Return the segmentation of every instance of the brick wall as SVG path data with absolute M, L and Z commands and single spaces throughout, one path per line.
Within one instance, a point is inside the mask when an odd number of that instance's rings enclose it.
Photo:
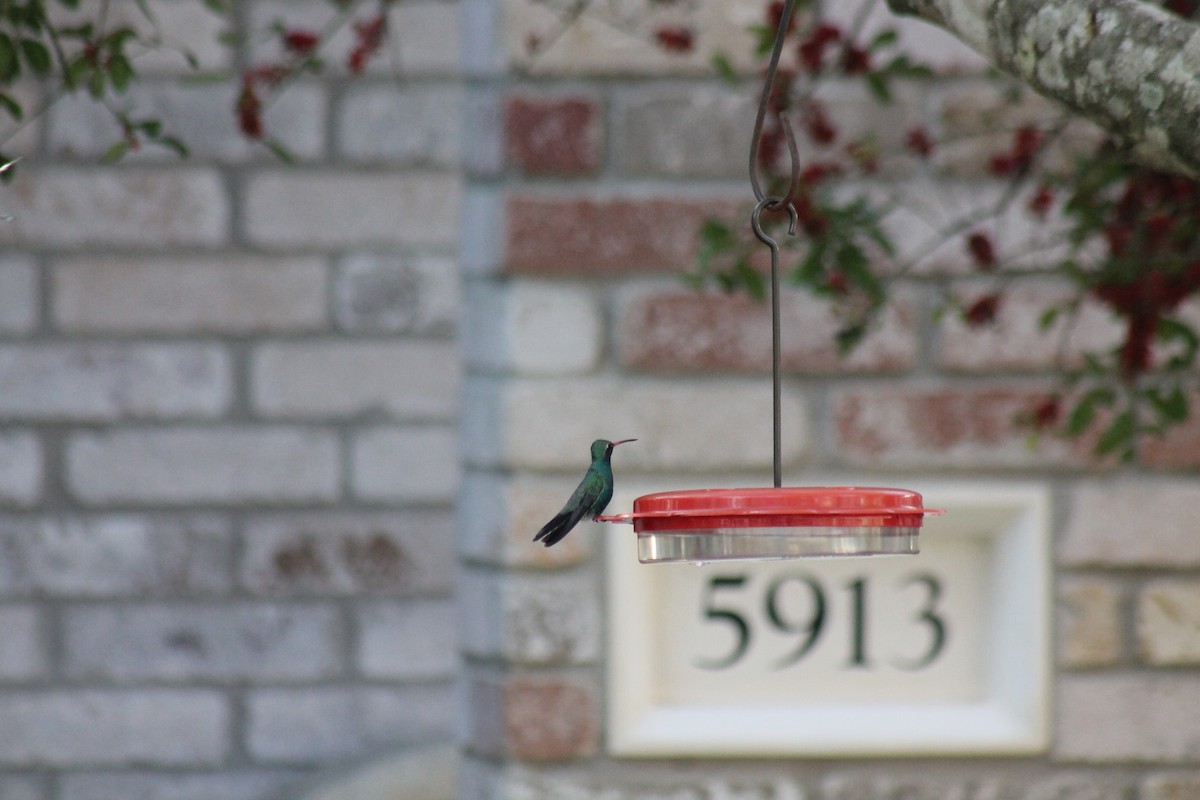
M 157 113 L 193 150 L 187 161 L 147 147 L 114 167 L 97 164 L 117 134 L 105 112 L 82 100 L 61 101 L 5 148 L 23 156 L 16 182 L 1 187 L 0 264 L 0 796 L 6 800 L 259 799 L 321 768 L 339 766 L 394 748 L 449 739 L 453 735 L 455 655 L 452 588 L 459 378 L 456 220 L 461 197 L 457 5 L 439 0 L 413 0 L 393 9 L 396 45 L 361 78 L 349 80 L 335 58 L 326 78 L 300 81 L 269 108 L 267 122 L 299 159 L 292 167 L 242 140 L 232 111 L 237 81 L 181 86 L 182 59 L 158 53 L 137 62 L 145 77 L 133 93 L 141 113 Z M 246 49 L 218 45 L 223 23 L 196 1 L 151 2 L 167 35 L 187 41 L 206 69 L 230 71 L 257 58 L 272 17 L 313 25 L 330 15 L 329 3 L 235 3 Z
M 757 84 L 719 85 L 705 70 L 713 48 L 748 52 L 737 31 L 760 17 L 762 2 L 696 3 L 697 51 L 675 59 L 597 22 L 571 30 L 534 60 L 525 44 L 553 27 L 544 5 L 528 0 L 464 0 L 468 111 L 464 230 L 465 455 L 459 536 L 466 714 L 463 798 L 726 798 L 844 800 L 896 798 L 1061 798 L 1065 800 L 1162 800 L 1200 797 L 1200 532 L 1194 523 L 1197 422 L 1149 447 L 1138 467 L 1098 466 L 1088 456 L 1091 444 L 1044 439 L 1032 448 L 1012 417 L 1054 383 L 1054 344 L 1038 331 L 1035 302 L 1063 289 L 1051 279 L 1013 293 L 997 326 L 974 330 L 951 315 L 932 317 L 942 294 L 979 291 L 964 250 L 944 247 L 898 289 L 898 302 L 851 360 L 838 361 L 832 342 L 835 323 L 824 306 L 790 289 L 783 299 L 785 482 L 833 472 L 902 485 L 911 475 L 1040 481 L 1052 488 L 1057 608 L 1054 740 L 1048 755 L 1031 758 L 898 761 L 615 761 L 604 756 L 604 605 L 600 539 L 628 531 L 586 525 L 549 551 L 528 541 L 579 480 L 591 438 L 642 437 L 616 457 L 617 482 L 650 476 L 685 488 L 715 474 L 765 486 L 770 467 L 769 324 L 763 307 L 740 298 L 692 295 L 677 278 L 695 258 L 697 224 L 707 215 L 745 220 L 752 196 L 744 170 Z M 929 192 L 950 205 L 993 192 L 981 165 L 1003 139 L 985 135 L 997 127 L 997 94 L 970 53 L 927 27 L 907 26 L 919 50 L 948 72 L 931 90 L 886 114 L 849 89 L 837 99 L 853 120 L 897 132 L 919 123 L 963 138 L 938 153 Z M 1090 309 L 1070 335 L 1068 354 L 1114 341 L 1112 322 Z M 1024 240 L 1030 229 L 1018 218 L 1005 220 L 1000 247 Z M 912 164 L 888 176 L 895 181 L 918 180 Z M 1037 116 L 1045 108 L 1032 100 L 1011 113 Z
M 1045 758 L 901 762 L 618 762 L 603 756 L 604 660 L 599 531 L 584 528 L 548 551 L 528 541 L 574 486 L 592 437 L 642 436 L 619 456 L 618 477 L 656 477 L 686 486 L 715 473 L 761 484 L 769 467 L 769 397 L 763 309 L 742 299 L 692 296 L 677 279 L 695 257 L 695 226 L 708 215 L 742 219 L 750 192 L 743 172 L 755 81 L 734 89 L 711 80 L 707 60 L 714 47 L 745 54 L 744 27 L 760 14 L 758 0 L 697 2 L 699 49 L 676 57 L 588 22 L 531 62 L 523 43 L 549 20 L 532 0 L 459 0 L 406 0 L 393 8 L 396 51 L 355 81 L 340 73 L 297 83 L 267 114 L 299 162 L 285 167 L 236 134 L 230 85 L 178 86 L 179 59 L 147 55 L 137 99 L 176 123 L 195 153 L 187 162 L 147 150 L 112 168 L 95 165 L 116 132 L 92 105 L 67 100 L 21 132 L 8 148 L 24 156 L 18 181 L 1 189 L 0 306 L 0 795 L 4 800 L 258 800 L 319 770 L 458 733 L 463 743 L 462 798 L 691 798 L 1180 800 L 1200 796 L 1200 542 L 1193 519 L 1200 422 L 1147 450 L 1145 466 L 1124 470 L 1090 464 L 1084 446 L 1047 440 L 1031 451 L 1011 414 L 1051 383 L 1052 354 L 1019 296 L 996 327 L 980 331 L 928 315 L 941 292 L 975 289 L 961 254 L 947 250 L 905 284 L 882 326 L 848 362 L 836 359 L 828 310 L 799 292 L 784 297 L 784 460 L 789 483 L 834 470 L 901 482 L 910 473 L 1044 481 L 1053 489 L 1058 603 L 1055 743 Z M 996 98 L 962 48 L 917 28 L 921 47 L 956 74 L 900 114 L 951 130 L 986 133 Z M 258 38 L 232 51 L 212 43 L 221 26 L 194 2 L 156 3 L 166 32 L 186 37 L 206 68 L 230 70 L 261 55 Z M 938 153 L 948 198 L 984 195 L 977 142 Z M 239 2 L 238 25 L 260 31 L 276 16 L 316 24 L 326 2 Z M 1080 343 L 1106 342 L 1113 328 L 1100 314 L 1074 332 Z M 848 91 L 845 108 L 879 114 Z

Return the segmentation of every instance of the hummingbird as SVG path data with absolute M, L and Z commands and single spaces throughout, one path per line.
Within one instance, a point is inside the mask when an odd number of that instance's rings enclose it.
M 594 518 L 601 514 L 612 498 L 614 483 L 610 459 L 614 448 L 618 445 L 638 440 L 628 439 L 614 442 L 602 439 L 593 441 L 590 449 L 592 462 L 585 475 L 560 512 L 538 531 L 533 541 L 542 541 L 546 548 L 560 541 L 586 516 Z

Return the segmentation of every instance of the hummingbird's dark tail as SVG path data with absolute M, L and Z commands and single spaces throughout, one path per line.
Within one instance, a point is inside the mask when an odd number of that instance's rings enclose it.
M 540 541 L 547 547 L 551 546 L 562 540 L 578 523 L 588 513 L 585 508 L 581 507 L 570 511 L 563 510 L 543 526 L 533 540 L 536 542 Z

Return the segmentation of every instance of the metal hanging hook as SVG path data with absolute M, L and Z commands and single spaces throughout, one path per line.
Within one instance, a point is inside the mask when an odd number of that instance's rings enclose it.
M 759 177 L 759 161 L 762 133 L 784 43 L 797 0 L 785 0 L 770 60 L 765 75 L 762 93 L 757 111 L 749 158 L 749 172 L 751 185 L 757 200 L 762 201 L 766 196 Z M 788 189 L 777 202 L 788 207 L 794 200 L 799 188 L 800 168 L 798 147 L 792 126 L 786 117 L 779 115 L 779 119 L 788 147 L 790 162 L 790 175 Z
M 798 146 L 790 122 L 781 114 L 779 119 L 788 147 L 790 162 L 790 178 L 787 190 L 782 197 L 766 196 L 759 178 L 759 161 L 762 133 L 783 46 L 797 0 L 786 0 L 782 9 L 772 53 L 765 75 L 763 88 L 757 112 L 750 150 L 749 167 L 751 185 L 758 202 L 751 216 L 751 226 L 756 237 L 770 248 L 771 307 L 772 327 L 773 431 L 773 467 L 774 487 L 782 487 L 781 382 L 781 352 L 779 276 L 778 272 L 779 244 L 762 230 L 761 214 L 768 209 L 786 210 L 790 217 L 789 235 L 796 235 L 799 215 L 793 203 L 799 188 L 800 168 Z
M 772 338 L 773 422 L 773 470 L 774 486 L 779 489 L 782 485 L 781 386 L 781 342 L 779 272 L 778 268 L 779 244 L 762 229 L 761 216 L 768 208 L 774 208 L 783 203 L 783 198 L 765 197 L 758 202 L 751 215 L 751 226 L 755 236 L 770 248 L 770 267 Z M 787 203 L 785 207 L 790 215 L 789 235 L 796 235 L 798 215 L 794 205 Z

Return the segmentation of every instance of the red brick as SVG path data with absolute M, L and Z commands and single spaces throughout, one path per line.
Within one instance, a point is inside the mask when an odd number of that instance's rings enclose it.
M 1146 465 L 1153 468 L 1174 469 L 1189 469 L 1200 467 L 1200 395 L 1192 394 L 1189 398 L 1190 416 L 1186 422 L 1170 429 L 1161 437 L 1147 436 L 1141 445 L 1139 458 Z
M 767 371 L 771 364 L 771 327 L 769 303 L 755 301 L 744 295 L 708 294 L 681 290 L 645 295 L 632 299 L 623 310 L 619 327 L 621 362 L 629 368 L 670 371 Z M 867 337 L 847 358 L 839 356 L 835 339 L 838 323 L 830 304 L 805 292 L 785 289 L 781 294 L 781 356 L 784 370 L 812 374 L 832 374 L 842 372 L 898 372 L 912 367 L 917 355 L 915 316 L 910 303 L 898 298 L 884 315 L 882 327 Z
M 595 756 L 599 751 L 600 712 L 595 687 L 563 677 L 529 677 L 508 676 L 501 678 L 485 678 L 474 681 L 471 686 L 471 747 L 483 756 L 530 761 L 557 761 Z
M 505 111 L 505 138 L 509 163 L 526 173 L 576 175 L 593 173 L 600 167 L 602 142 L 602 113 L 598 102 L 588 97 L 544 98 L 514 96 L 507 99 Z
M 682 271 L 694 266 L 700 227 L 707 218 L 746 219 L 750 210 L 736 200 L 693 200 L 660 198 L 598 200 L 567 196 L 521 196 L 509 197 L 506 206 L 507 228 L 506 268 L 510 273 L 546 275 L 615 275 L 654 271 Z
M 513 758 L 524 760 L 560 760 L 595 755 L 598 749 L 599 728 L 598 707 L 595 696 L 589 688 L 560 680 L 513 679 L 506 687 L 504 708 L 508 749 Z
M 1045 393 L 1045 389 L 1027 388 L 906 389 L 902 388 L 855 389 L 837 392 L 832 401 L 838 456 L 847 463 L 887 467 L 940 467 L 1018 468 L 1092 465 L 1091 450 L 1094 439 L 1066 440 L 1047 435 L 1031 443 L 1028 430 L 1017 423 L 1016 414 L 1030 410 Z

